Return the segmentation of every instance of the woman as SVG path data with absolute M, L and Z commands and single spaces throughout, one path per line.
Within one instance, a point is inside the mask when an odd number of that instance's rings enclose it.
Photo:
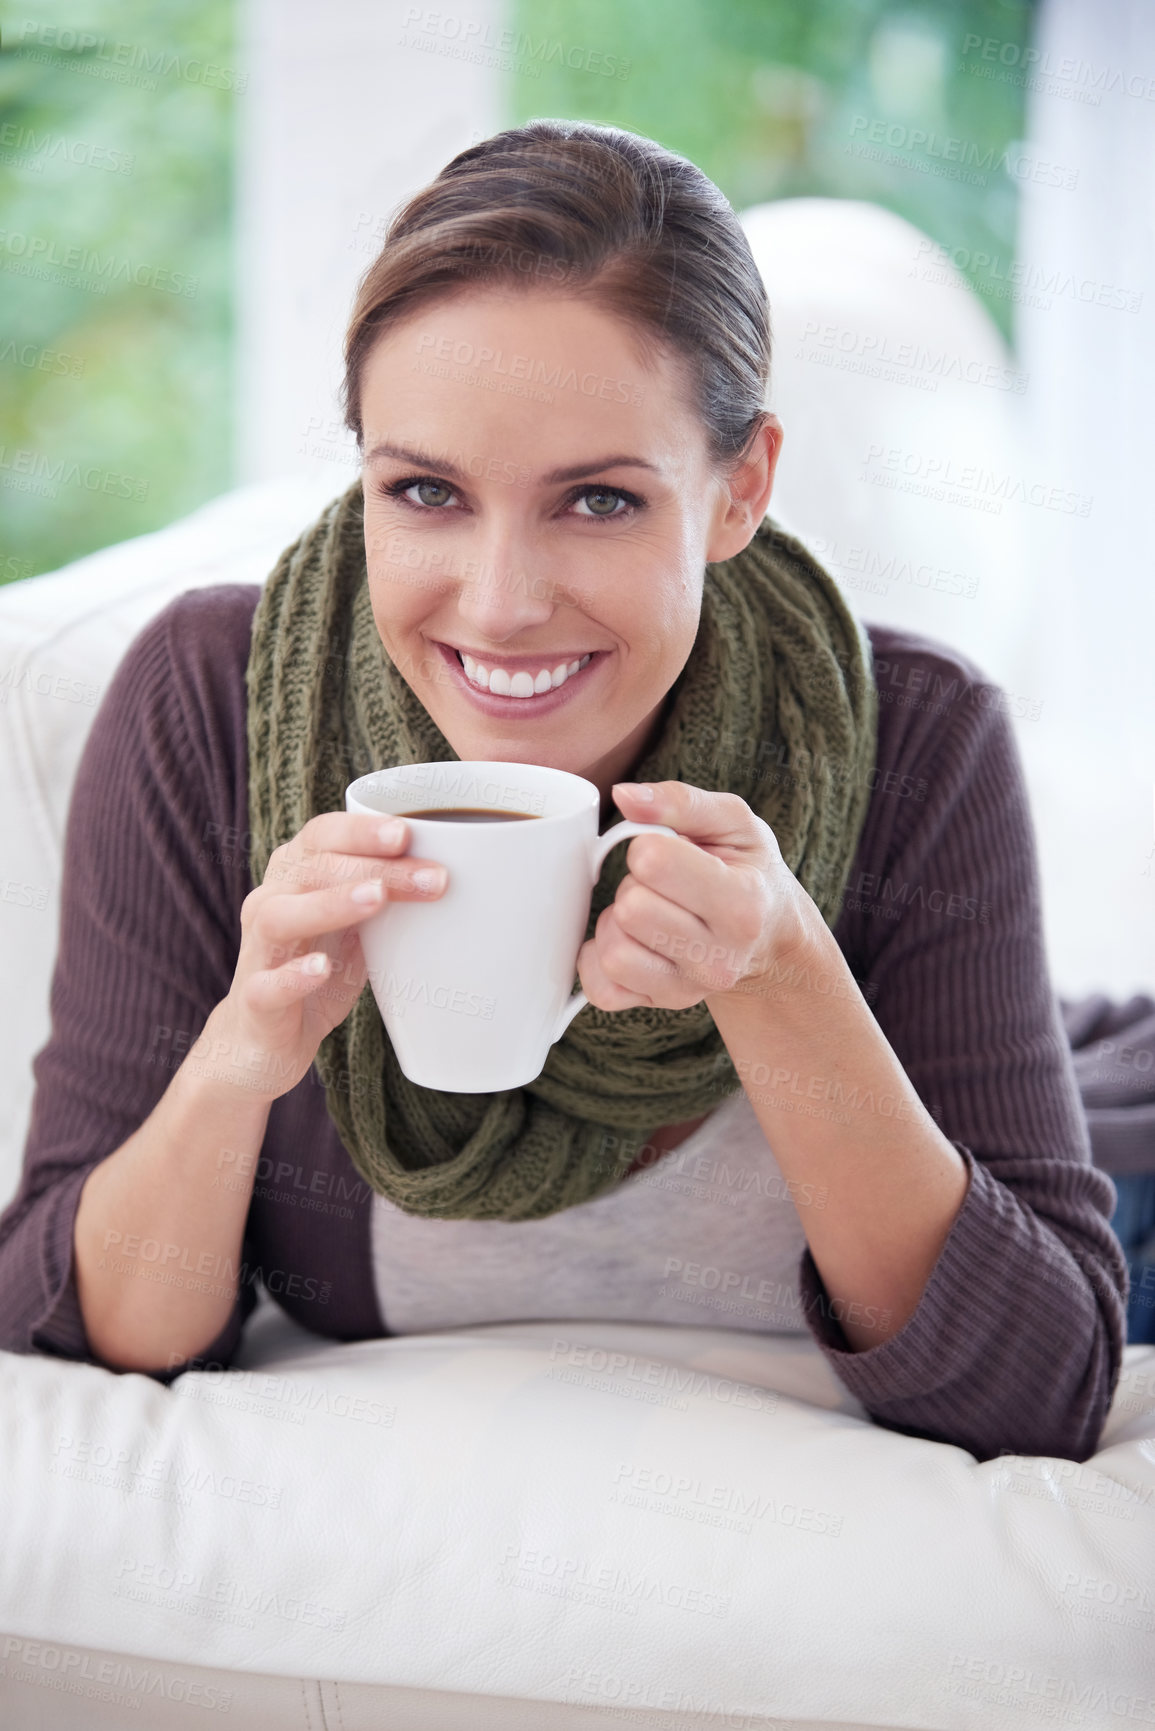
M 1120 1371 L 1126 1279 L 1107 1178 L 1095 1171 L 1043 950 L 1033 836 L 1018 758 L 997 689 L 947 646 L 852 619 L 831 578 L 766 516 L 783 429 L 764 409 L 771 345 L 765 293 L 734 212 L 704 175 L 650 141 L 602 127 L 539 121 L 466 150 L 401 212 L 361 286 L 346 342 L 345 406 L 363 456 L 363 476 L 282 558 L 266 586 L 204 589 L 172 602 L 131 645 L 96 719 L 72 800 L 51 1038 L 40 1055 L 22 1189 L 0 1223 L 2 1342 L 157 1375 L 230 1360 L 260 1279 L 293 1317 L 337 1340 L 523 1317 L 606 1317 L 806 1332 L 878 1423 L 993 1453 L 1091 1454 Z M 530 1088 L 477 1097 L 417 1089 L 400 1075 L 368 990 L 357 928 L 384 900 L 437 898 L 445 872 L 409 854 L 406 826 L 343 812 L 343 786 L 375 766 L 452 757 L 543 763 L 583 774 L 601 789 L 603 827 L 620 814 L 673 827 L 610 856 L 577 965 L 589 999 Z

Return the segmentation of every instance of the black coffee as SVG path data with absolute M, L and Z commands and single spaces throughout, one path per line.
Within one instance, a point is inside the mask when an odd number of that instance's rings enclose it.
M 474 823 L 528 820 L 538 815 L 490 808 L 441 808 L 437 809 L 423 809 L 395 814 L 403 817 L 424 819 L 436 821 Z

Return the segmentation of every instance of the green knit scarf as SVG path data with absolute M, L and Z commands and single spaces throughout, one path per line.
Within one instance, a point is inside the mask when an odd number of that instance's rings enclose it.
M 333 1121 L 354 1166 L 373 1190 L 414 1215 L 529 1221 L 587 1201 L 617 1186 L 656 1127 L 702 1116 L 741 1085 L 705 1003 L 688 1008 L 583 1009 L 551 1049 L 541 1076 L 527 1086 L 490 1094 L 459 1094 L 417 1086 L 402 1074 L 368 984 L 346 1019 L 322 1041 L 315 1061 Z M 682 780 L 706 789 L 736 792 L 772 828 L 787 864 L 833 926 L 866 811 L 876 746 L 877 700 L 868 639 L 831 578 L 795 539 L 767 518 L 742 554 L 706 567 L 700 623 L 691 654 L 666 699 L 661 737 L 631 773 L 636 781 Z M 359 479 L 279 558 L 256 608 L 246 675 L 252 882 L 262 883 L 271 852 L 316 814 L 343 809 L 346 784 L 376 768 L 457 758 L 403 673 L 385 654 L 370 608 L 363 535 L 363 495 Z M 626 873 L 626 846 L 611 851 L 593 895 L 587 937 Z

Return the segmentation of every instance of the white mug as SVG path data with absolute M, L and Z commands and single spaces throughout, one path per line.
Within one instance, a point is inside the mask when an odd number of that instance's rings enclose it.
M 401 1070 L 414 1084 L 450 1092 L 494 1092 L 523 1086 L 540 1076 L 550 1049 L 588 1000 L 583 990 L 569 996 L 595 887 L 605 856 L 618 842 L 645 832 L 676 835 L 668 826 L 624 821 L 598 836 L 600 793 L 595 784 L 575 774 L 542 766 L 494 761 L 452 761 L 387 768 L 356 779 L 345 791 L 348 812 L 405 816 L 410 830 L 410 854 L 445 864 L 449 880 L 441 897 L 431 902 L 391 902 L 358 927 L 370 983 Z M 410 815 L 450 807 L 526 814 L 532 821 L 446 821 Z

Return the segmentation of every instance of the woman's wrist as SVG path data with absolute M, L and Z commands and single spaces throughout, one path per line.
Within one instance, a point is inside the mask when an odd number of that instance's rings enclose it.
M 266 1112 L 274 1100 L 294 1088 L 304 1073 L 296 1056 L 291 1060 L 272 1050 L 246 1032 L 227 997 L 212 1010 L 196 1040 L 192 1044 L 177 1074 L 205 1100 L 218 1098 L 232 1110 L 243 1109 L 247 1102 L 256 1114 L 262 1107 Z
M 723 1000 L 756 1006 L 772 1003 L 785 1007 L 793 1001 L 810 1006 L 813 994 L 846 998 L 858 989 L 843 955 L 817 905 L 799 883 L 786 917 L 779 916 L 774 924 L 772 953 L 758 957 L 755 966 L 726 992 L 708 995 L 705 1001 L 710 1008 Z M 801 991 L 811 995 L 799 999 Z

